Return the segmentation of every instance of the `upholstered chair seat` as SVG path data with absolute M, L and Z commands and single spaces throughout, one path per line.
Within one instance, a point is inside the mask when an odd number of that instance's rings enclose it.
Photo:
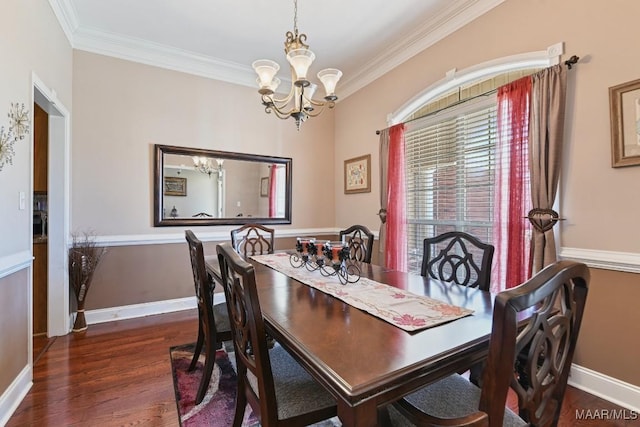
M 443 419 L 464 417 L 477 411 L 479 406 L 481 389 L 463 377 L 456 374 L 445 378 L 406 397 L 405 400 L 422 411 L 432 416 Z M 528 424 L 506 406 L 503 423 L 503 427 L 512 427 L 527 426 Z M 389 409 L 393 427 L 414 426 L 409 421 L 399 415 L 394 409 Z

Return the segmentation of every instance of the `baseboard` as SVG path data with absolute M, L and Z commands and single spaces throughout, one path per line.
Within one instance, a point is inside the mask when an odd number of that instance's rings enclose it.
M 0 397 L 0 426 L 5 426 L 22 401 L 25 397 L 32 386 L 32 365 L 27 365 L 14 380 L 6 390 Z
M 85 314 L 87 324 L 95 324 L 113 321 L 122 320 L 172 312 L 195 308 L 196 306 L 196 301 L 195 297 L 186 297 L 177 299 L 137 304 L 101 309 L 91 310 L 86 311 Z
M 571 369 L 568 384 L 572 386 L 594 395 L 625 408 L 640 413 L 640 387 L 630 384 L 606 375 L 578 365 L 574 364 Z
M 195 296 L 177 299 L 153 302 L 101 309 L 91 310 L 86 311 L 85 314 L 87 324 L 95 324 L 113 321 L 136 318 L 197 308 Z M 214 304 L 225 302 L 224 293 L 214 293 Z

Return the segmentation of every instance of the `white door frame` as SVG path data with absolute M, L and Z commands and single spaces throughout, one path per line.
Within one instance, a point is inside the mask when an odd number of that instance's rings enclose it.
M 48 260 L 47 333 L 48 337 L 65 335 L 69 333 L 71 323 L 69 306 L 68 255 L 70 212 L 70 113 L 58 99 L 55 91 L 46 86 L 36 74 L 32 73 L 33 88 L 32 93 L 32 101 L 37 104 L 49 114 L 48 179 Z M 33 180 L 30 188 L 33 193 Z

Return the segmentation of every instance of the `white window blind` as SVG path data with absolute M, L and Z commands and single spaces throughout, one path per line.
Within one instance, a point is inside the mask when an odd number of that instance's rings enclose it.
M 497 128 L 495 95 L 473 100 L 433 115 L 408 123 L 405 133 L 407 196 L 408 269 L 419 273 L 423 255 L 423 240 L 449 231 L 465 231 L 488 243 L 492 241 L 496 140 Z

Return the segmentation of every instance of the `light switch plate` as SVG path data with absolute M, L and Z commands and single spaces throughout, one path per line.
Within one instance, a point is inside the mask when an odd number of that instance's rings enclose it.
M 24 210 L 26 207 L 26 196 L 25 192 L 19 192 L 19 210 Z

